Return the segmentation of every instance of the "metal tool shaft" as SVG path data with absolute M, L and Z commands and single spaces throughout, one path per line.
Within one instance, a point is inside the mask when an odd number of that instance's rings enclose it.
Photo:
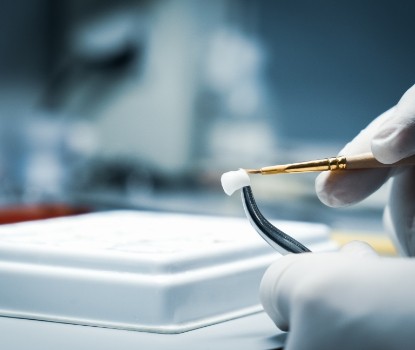
M 255 200 L 250 186 L 242 187 L 242 201 L 246 215 L 251 224 L 263 239 L 272 247 L 283 255 L 290 253 L 300 253 L 311 252 L 308 248 L 287 234 L 277 228 L 268 221 L 259 210 Z

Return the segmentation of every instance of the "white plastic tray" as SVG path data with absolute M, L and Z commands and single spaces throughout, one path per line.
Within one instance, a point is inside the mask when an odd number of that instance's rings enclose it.
M 112 211 L 10 225 L 0 226 L 0 315 L 14 317 L 163 333 L 178 333 L 260 311 L 258 288 L 264 269 L 280 255 L 269 247 L 256 233 L 245 219 L 168 214 L 133 211 Z M 328 229 L 325 225 L 288 222 L 273 222 L 278 226 L 315 251 L 332 250 L 337 247 L 328 239 Z

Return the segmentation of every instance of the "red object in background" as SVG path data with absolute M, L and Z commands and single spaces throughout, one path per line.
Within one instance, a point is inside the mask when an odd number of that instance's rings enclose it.
M 91 212 L 87 208 L 79 207 L 74 207 L 69 205 L 63 204 L 35 204 L 31 205 L 16 205 L 14 206 L 0 207 L 0 224 L 5 224 L 36 220 L 52 218 L 66 216 L 76 215 Z

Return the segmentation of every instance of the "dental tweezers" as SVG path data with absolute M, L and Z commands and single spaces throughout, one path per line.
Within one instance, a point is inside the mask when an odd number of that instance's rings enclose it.
M 258 207 L 255 200 L 250 186 L 243 187 L 241 192 L 243 205 L 246 215 L 251 224 L 264 240 L 272 247 L 283 255 L 290 253 L 298 253 L 311 252 L 307 247 L 274 226 L 263 216 Z

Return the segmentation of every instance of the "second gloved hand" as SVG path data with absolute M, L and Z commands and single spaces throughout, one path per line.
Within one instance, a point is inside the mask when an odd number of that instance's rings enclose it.
M 291 254 L 283 257 L 277 261 L 266 271 L 261 284 L 261 300 L 265 310 L 278 327 L 283 330 L 290 330 L 285 350 L 351 350 L 413 349 L 415 342 L 415 305 L 414 301 L 415 279 L 415 262 L 410 259 L 373 258 L 373 254 L 366 248 L 355 244 L 345 246 L 342 253 L 317 253 Z

